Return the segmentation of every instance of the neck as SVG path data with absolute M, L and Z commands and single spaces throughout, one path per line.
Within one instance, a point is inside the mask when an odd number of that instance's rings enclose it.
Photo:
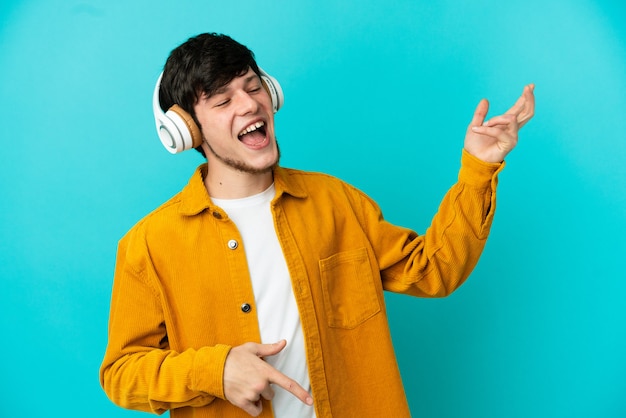
M 217 173 L 211 170 L 211 165 L 209 164 L 208 172 L 204 180 L 205 186 L 209 194 L 209 196 L 222 199 L 236 199 L 251 196 L 265 191 L 273 182 L 273 172 L 270 168 L 265 172 L 252 174 L 234 170 L 225 175 L 227 173 Z

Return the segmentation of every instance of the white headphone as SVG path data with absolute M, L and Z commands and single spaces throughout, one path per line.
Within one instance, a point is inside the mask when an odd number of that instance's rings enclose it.
M 155 119 L 157 132 L 161 142 L 167 151 L 174 154 L 190 149 L 198 147 L 202 144 L 202 135 L 198 126 L 194 121 L 190 114 L 182 109 L 179 105 L 175 104 L 165 112 L 161 108 L 159 100 L 159 96 L 160 86 L 163 74 L 162 72 L 158 78 L 153 95 L 153 111 Z M 283 106 L 284 100 L 283 90 L 277 80 L 259 68 L 261 78 L 263 85 L 270 95 L 274 113 L 275 113 Z

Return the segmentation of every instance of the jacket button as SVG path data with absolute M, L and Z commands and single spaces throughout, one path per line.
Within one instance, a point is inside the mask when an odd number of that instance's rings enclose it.
M 215 211 L 212 213 L 213 217 L 214 217 L 219 220 L 223 218 L 222 217 L 221 213 L 220 213 L 216 211 Z
M 246 303 L 245 303 L 241 305 L 241 308 L 242 312 L 247 313 L 249 313 L 251 310 L 252 309 L 250 304 Z
M 232 250 L 236 249 L 238 247 L 238 243 L 237 241 L 233 239 L 234 240 L 229 240 L 227 246 Z

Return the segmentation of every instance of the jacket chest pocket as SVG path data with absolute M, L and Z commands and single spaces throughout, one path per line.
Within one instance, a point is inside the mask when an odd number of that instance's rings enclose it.
M 335 254 L 325 259 L 320 260 L 319 264 L 324 301 L 324 306 L 329 327 L 353 329 L 382 310 L 381 309 L 366 248 L 362 248 Z

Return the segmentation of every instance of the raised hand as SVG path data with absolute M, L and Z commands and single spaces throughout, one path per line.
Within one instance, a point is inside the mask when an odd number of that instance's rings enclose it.
M 294 380 L 283 374 L 262 359 L 265 357 L 277 354 L 285 348 L 286 344 L 285 339 L 273 344 L 266 344 L 248 343 L 232 348 L 227 356 L 224 368 L 224 391 L 226 399 L 234 405 L 242 409 L 252 416 L 258 416 L 262 411 L 262 405 L 261 398 L 268 400 L 274 399 L 274 392 L 270 384 L 275 384 L 290 392 L 304 403 L 308 405 L 313 405 L 313 400 L 310 394 Z
M 533 117 L 535 108 L 534 85 L 530 84 L 525 87 L 521 96 L 511 108 L 502 115 L 497 116 L 485 121 L 489 106 L 488 101 L 484 99 L 480 101 L 475 111 L 474 116 L 467 130 L 464 144 L 466 151 L 485 162 L 496 163 L 502 162 L 507 154 L 518 144 L 518 130 Z

